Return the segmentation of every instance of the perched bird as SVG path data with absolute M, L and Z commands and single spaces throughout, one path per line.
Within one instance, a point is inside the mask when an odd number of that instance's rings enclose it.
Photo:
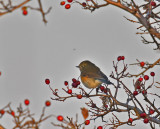
M 80 73 L 81 80 L 84 86 L 90 89 L 99 87 L 102 83 L 109 84 L 113 84 L 113 83 L 109 81 L 106 75 L 93 63 L 87 60 L 82 62 L 78 65 L 80 66 L 75 66 L 78 67 L 80 69 L 81 75 Z

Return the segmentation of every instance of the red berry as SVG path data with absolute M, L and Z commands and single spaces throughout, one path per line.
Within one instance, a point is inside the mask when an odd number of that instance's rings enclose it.
M 147 92 L 148 91 L 144 90 L 142 92 L 143 95 L 147 94 Z
M 140 66 L 142 67 L 146 64 L 144 62 L 140 62 Z
M 148 123 L 149 121 L 148 117 L 147 119 L 146 117 L 144 120 L 144 123 Z
M 65 1 L 61 1 L 60 5 L 62 5 L 62 7 L 65 3 Z
M 77 86 L 80 85 L 80 81 L 76 81 Z
M 45 82 L 48 86 L 50 84 L 50 80 L 48 79 L 46 79 Z
M 141 112 L 140 117 L 145 118 L 147 116 L 146 113 L 142 113 Z
M 25 105 L 29 105 L 30 101 L 27 99 L 24 101 Z
M 117 59 L 118 61 L 122 60 L 122 57 L 120 56 L 119 55 Z
M 132 117 L 131 119 L 130 117 L 128 120 L 129 123 L 132 123 L 133 121 Z
M 66 82 L 65 80 L 64 85 L 67 86 L 68 84 L 67 80 Z
M 154 6 L 156 6 L 156 3 L 153 1 L 151 1 L 151 5 Z
M 145 75 L 144 78 L 144 80 L 149 80 L 149 76 L 147 75 Z
M 138 95 L 138 91 L 134 91 L 133 94 L 134 96 Z
M 155 73 L 153 72 L 150 73 L 151 76 L 155 76 Z
M 155 111 L 153 109 L 149 109 L 149 113 L 152 114 L 154 114 Z
M 70 4 L 66 4 L 65 7 L 66 9 L 70 9 L 71 5 Z
M 0 114 L 3 115 L 4 115 L 5 111 L 2 109 L 1 111 L 0 109 Z
M 69 88 L 67 92 L 69 93 L 67 94 L 72 94 L 72 90 L 70 89 Z
M 108 108 L 108 105 L 105 105 L 105 108 Z
M 98 126 L 97 129 L 103 129 L 103 127 L 102 126 Z
M 73 88 L 77 88 L 77 86 L 78 86 L 76 82 L 73 82 L 72 85 Z
M 90 124 L 90 120 L 86 120 L 85 123 L 85 125 L 89 125 Z
M 72 80 L 73 83 L 76 83 L 77 81 L 74 77 Z
M 141 89 L 141 85 L 140 87 L 138 84 L 137 89 Z
M 79 93 L 77 96 L 78 99 L 81 99 L 82 97 L 81 93 L 80 95 Z
M 82 4 L 83 7 L 86 7 L 86 3 L 84 1 Z
M 27 15 L 28 13 L 28 11 L 27 10 L 23 10 L 23 15 Z
M 63 116 L 59 115 L 58 117 L 57 115 L 57 120 L 62 121 L 63 121 Z
M 121 60 L 124 60 L 126 58 L 123 56 L 121 56 Z
M 45 103 L 45 104 L 47 107 L 51 105 L 51 102 L 47 100 Z
M 66 0 L 70 3 L 74 1 L 72 0 Z
M 14 116 L 15 116 L 15 115 L 14 111 L 11 111 L 11 115 Z
M 104 86 L 100 86 L 100 90 L 103 91 L 104 91 L 105 87 Z
M 141 82 L 143 81 L 143 78 L 140 77 L 138 80 Z
M 2 75 L 1 71 L 0 73 L 0 77 Z

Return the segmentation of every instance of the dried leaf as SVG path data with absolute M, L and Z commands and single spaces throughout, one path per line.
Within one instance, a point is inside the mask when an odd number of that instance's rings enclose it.
M 81 108 L 82 116 L 83 114 L 84 119 L 86 119 L 89 115 L 88 109 L 84 108 Z
M 0 125 L 0 129 L 6 129 L 1 125 Z

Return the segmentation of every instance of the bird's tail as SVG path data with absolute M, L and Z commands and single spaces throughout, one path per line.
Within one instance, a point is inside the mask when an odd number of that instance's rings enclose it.
M 114 85 L 113 83 L 108 80 L 106 83 L 106 84 L 111 85 L 111 84 Z

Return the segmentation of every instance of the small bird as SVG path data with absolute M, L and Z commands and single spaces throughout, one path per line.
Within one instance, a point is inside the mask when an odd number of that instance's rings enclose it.
M 108 84 L 113 84 L 113 83 L 109 81 L 106 75 L 93 63 L 87 60 L 86 61 L 82 61 L 79 65 L 80 66 L 75 66 L 78 67 L 80 69 L 81 75 L 80 73 L 81 80 L 84 86 L 90 89 L 97 88 L 103 83 Z

